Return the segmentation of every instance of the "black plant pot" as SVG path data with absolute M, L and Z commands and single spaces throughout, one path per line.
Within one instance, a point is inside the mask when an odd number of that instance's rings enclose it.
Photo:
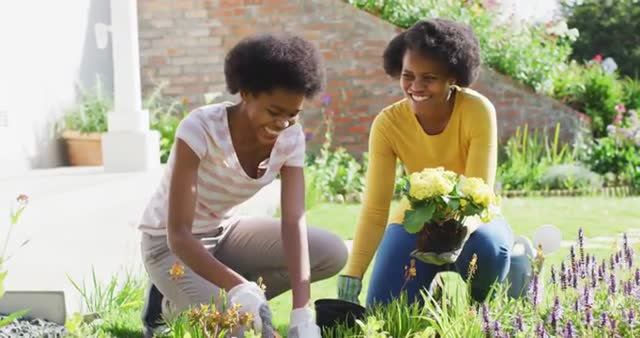
M 351 302 L 335 299 L 320 299 L 315 301 L 316 323 L 322 330 L 333 328 L 340 324 L 345 326 L 352 327 L 356 325 L 355 319 L 364 319 L 365 313 L 365 308 L 357 304 Z

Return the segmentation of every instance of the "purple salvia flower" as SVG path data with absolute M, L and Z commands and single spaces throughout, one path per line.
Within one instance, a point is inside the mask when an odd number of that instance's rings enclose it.
M 540 303 L 541 301 L 541 296 L 542 296 L 540 291 L 539 278 L 537 273 L 533 273 L 535 274 L 532 276 L 531 285 L 531 292 L 533 304 L 536 308 Z
M 627 322 L 630 327 L 633 327 L 635 324 L 635 320 L 636 314 L 634 309 L 632 308 L 630 309 L 629 310 L 627 316 Z
M 629 248 L 628 242 L 628 238 L 626 233 L 623 233 L 623 249 L 625 253 L 627 253 Z
M 628 281 L 623 283 L 623 294 L 626 296 L 630 296 L 632 292 L 632 286 L 631 281 Z
M 567 322 L 565 329 L 563 333 L 563 337 L 566 338 L 574 338 L 574 330 L 573 325 L 571 320 L 569 319 Z
M 580 312 L 580 299 L 578 298 L 576 298 L 574 302 L 574 306 L 573 311 L 574 309 L 575 314 L 579 314 Z
M 578 289 L 578 279 L 577 274 L 573 274 L 572 277 L 572 286 L 574 289 Z
M 580 255 L 580 261 L 582 266 L 586 266 L 585 256 L 584 249 L 584 234 L 582 228 L 580 228 L 578 234 L 579 249 Z
M 583 302 L 586 307 L 591 307 L 593 303 L 593 299 L 590 288 L 585 284 L 583 292 Z
M 616 262 L 615 259 L 616 255 L 612 255 L 611 257 L 610 255 L 610 269 L 611 271 L 615 271 L 616 266 Z
M 515 325 L 516 330 L 521 332 L 525 330 L 524 320 L 521 313 L 519 313 L 516 318 L 514 327 Z
M 608 323 L 608 316 L 605 310 L 601 313 L 600 320 L 600 325 L 602 328 L 606 328 Z
M 592 265 L 591 268 L 591 285 L 594 289 L 597 285 L 597 276 L 595 271 L 595 265 Z
M 492 336 L 491 327 L 490 322 L 491 324 L 491 319 L 489 314 L 489 310 L 486 304 L 483 303 L 482 306 L 483 329 L 487 338 L 491 338 Z
M 536 328 L 536 337 L 542 338 L 546 338 L 547 337 L 547 333 L 545 328 L 542 322 L 539 322 Z
M 613 295 L 617 292 L 617 288 L 615 275 L 611 271 L 609 278 L 609 295 Z
M 502 330 L 500 322 L 497 320 L 492 324 L 494 324 L 493 327 L 494 337 L 501 337 L 502 335 Z
M 587 327 L 591 327 L 593 323 L 593 314 L 590 306 L 588 306 L 585 311 L 585 320 Z
M 570 248 L 570 254 L 571 270 L 573 274 L 577 274 L 576 256 L 574 247 L 573 244 Z
M 640 268 L 636 268 L 635 273 L 635 282 L 636 286 L 640 286 Z
M 615 318 L 611 317 L 609 319 L 609 327 L 611 331 L 609 331 L 613 334 L 615 334 L 617 327 L 617 322 Z
M 556 271 L 554 266 L 552 264 L 550 271 L 550 280 L 551 284 L 555 284 L 557 279 L 556 275 Z
M 634 263 L 634 252 L 633 248 L 630 247 L 628 252 L 626 260 L 628 264 L 628 268 L 630 269 L 633 267 Z
M 559 324 L 562 317 L 562 309 L 558 296 L 556 296 L 554 302 L 553 308 L 551 314 L 551 326 L 556 333 L 558 330 L 558 324 Z
M 560 275 L 560 279 L 561 289 L 566 289 L 567 285 L 567 272 L 566 267 L 564 262 L 565 261 L 561 262 Z

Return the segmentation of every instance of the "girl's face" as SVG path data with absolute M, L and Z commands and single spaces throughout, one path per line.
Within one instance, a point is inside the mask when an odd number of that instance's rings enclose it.
M 432 109 L 436 106 L 446 103 L 450 95 L 450 86 L 455 84 L 455 79 L 449 75 L 448 69 L 441 63 L 435 60 L 408 49 L 403 56 L 403 65 L 400 77 L 400 85 L 406 97 L 410 102 L 414 112 L 420 112 Z
M 256 136 L 259 143 L 267 145 L 273 145 L 276 141 L 280 133 L 285 129 L 295 124 L 302 109 L 305 99 L 304 95 L 286 90 L 282 89 L 275 89 L 270 92 L 263 92 L 256 95 L 248 94 L 242 95 L 246 105 L 250 124 L 253 132 Z

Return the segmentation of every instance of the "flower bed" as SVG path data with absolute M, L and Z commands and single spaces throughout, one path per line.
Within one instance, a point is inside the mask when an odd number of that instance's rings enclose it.
M 440 337 L 592 337 L 600 336 L 613 337 L 632 337 L 640 335 L 640 326 L 638 322 L 638 312 L 640 308 L 640 270 L 637 265 L 633 248 L 629 244 L 625 235 L 621 246 L 616 248 L 608 258 L 599 258 L 585 250 L 581 229 L 576 244 L 571 248 L 570 255 L 558 266 L 544 267 L 542 255 L 538 256 L 533 282 L 526 298 L 512 299 L 506 295 L 504 286 L 497 286 L 489 301 L 482 304 L 475 303 L 469 295 L 469 285 L 454 277 L 437 283 L 433 294 L 424 294 L 425 306 L 407 305 L 400 299 L 388 307 L 368 309 L 367 319 L 359 322 L 357 327 L 341 327 L 327 335 L 333 337 L 350 337 L 354 335 L 370 337 L 411 337 L 415 338 Z

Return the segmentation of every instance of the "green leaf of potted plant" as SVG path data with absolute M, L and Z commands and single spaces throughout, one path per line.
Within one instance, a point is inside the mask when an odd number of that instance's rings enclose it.
M 102 148 L 101 144 L 102 134 L 107 131 L 107 113 L 113 108 L 113 102 L 111 98 L 104 93 L 100 81 L 98 81 L 96 86 L 93 90 L 82 93 L 80 102 L 71 109 L 66 112 L 64 119 L 64 129 L 62 136 L 66 145 L 68 163 L 72 166 L 95 166 L 102 165 Z

